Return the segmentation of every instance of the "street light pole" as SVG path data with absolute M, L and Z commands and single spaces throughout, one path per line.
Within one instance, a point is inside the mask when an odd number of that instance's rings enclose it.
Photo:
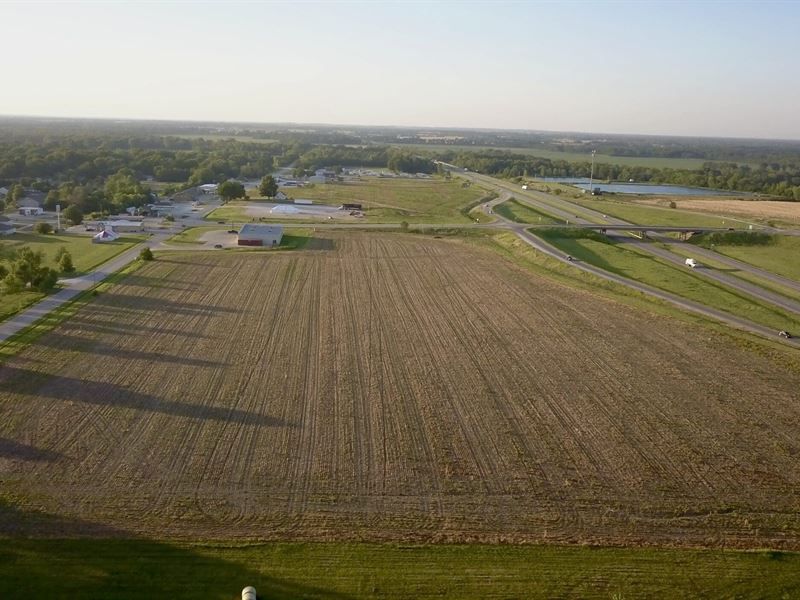
M 596 150 L 592 150 L 591 153 L 591 164 L 590 177 L 589 190 L 590 194 L 593 193 L 593 187 L 592 189 L 593 179 L 593 175 L 594 161 Z

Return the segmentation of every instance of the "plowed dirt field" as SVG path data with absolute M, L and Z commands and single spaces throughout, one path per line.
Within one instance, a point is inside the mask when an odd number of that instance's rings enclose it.
M 199 538 L 441 540 L 800 547 L 800 377 L 698 328 L 649 314 L 541 279 L 490 253 L 456 241 L 390 234 L 349 234 L 304 251 L 277 253 L 212 252 L 163 255 L 120 282 L 0 368 L 0 507 L 0 534 L 60 535 L 66 522 L 81 523 L 83 533 Z M 13 518 L 35 510 L 59 517 L 34 521 Z

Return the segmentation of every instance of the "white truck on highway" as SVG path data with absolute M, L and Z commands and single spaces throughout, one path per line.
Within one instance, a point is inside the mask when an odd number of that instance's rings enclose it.
M 687 258 L 685 261 L 685 265 L 686 265 L 692 268 L 696 268 L 699 264 L 692 258 Z

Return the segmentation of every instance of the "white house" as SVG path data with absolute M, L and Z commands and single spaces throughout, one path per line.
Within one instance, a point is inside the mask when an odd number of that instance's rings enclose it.
M 103 243 L 113 241 L 119 238 L 119 234 L 118 234 L 111 230 L 103 230 L 92 237 L 92 243 Z
M 35 216 L 42 215 L 44 212 L 43 208 L 38 206 L 23 206 L 18 209 L 19 215 L 26 216 Z

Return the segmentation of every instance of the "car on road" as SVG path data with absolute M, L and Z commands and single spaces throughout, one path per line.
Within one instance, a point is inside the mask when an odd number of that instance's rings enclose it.
M 223 248 L 223 245 L 221 244 L 216 244 L 215 243 L 214 248 L 219 249 Z
M 782 330 L 778 332 L 779 337 L 782 337 L 786 339 L 790 339 L 792 337 L 790 333 L 789 332 L 785 330 Z

